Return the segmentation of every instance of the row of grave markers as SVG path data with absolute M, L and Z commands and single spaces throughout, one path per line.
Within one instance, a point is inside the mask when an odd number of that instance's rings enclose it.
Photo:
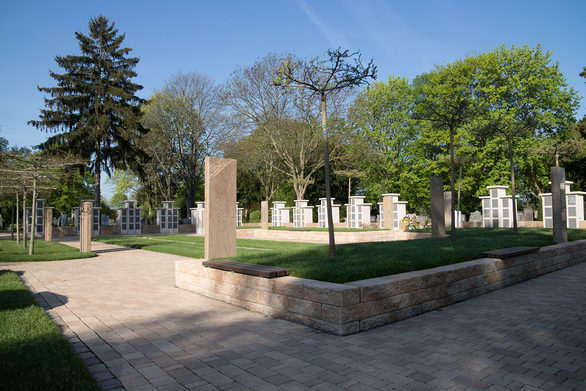
M 506 194 L 508 186 L 487 186 L 490 195 L 481 197 L 483 227 L 498 228 L 510 228 L 512 224 L 513 209 L 512 196 Z M 286 207 L 286 201 L 274 201 L 272 209 L 272 225 L 278 227 L 290 223 L 290 210 L 293 209 L 293 226 L 301 228 L 313 223 L 313 206 L 309 206 L 307 200 L 295 200 L 295 207 Z M 378 203 L 379 211 L 379 228 L 399 230 L 400 221 L 406 214 L 407 201 L 399 201 L 399 194 L 383 194 L 383 201 Z M 584 198 L 586 192 L 570 190 L 573 182 L 565 181 L 564 186 L 566 209 L 564 220 L 568 228 L 578 228 L 584 219 Z M 122 234 L 141 234 L 141 209 L 134 200 L 126 200 L 122 208 L 118 208 L 118 223 Z M 346 207 L 348 217 L 346 223 L 347 228 L 362 228 L 370 223 L 370 212 L 372 204 L 364 202 L 364 196 L 352 196 Z M 163 208 L 156 208 L 156 223 L 160 228 L 160 233 L 178 233 L 178 208 L 173 208 L 173 201 L 163 201 Z M 35 236 L 42 238 L 46 231 L 47 211 L 54 208 L 46 207 L 44 199 L 37 199 Z M 195 226 L 195 234 L 204 234 L 205 202 L 196 202 L 196 208 L 191 208 L 191 222 Z M 542 193 L 542 212 L 544 228 L 553 228 L 552 193 Z M 327 219 L 326 198 L 321 198 L 318 207 L 318 227 L 327 228 Z M 101 223 L 100 208 L 92 207 L 91 232 L 93 236 L 98 236 Z M 74 225 L 79 236 L 80 233 L 80 207 L 75 207 L 74 212 Z M 337 225 L 340 221 L 339 204 L 332 204 L 333 223 Z M 242 209 L 236 204 L 236 226 L 242 226 Z M 32 224 L 32 207 L 27 207 L 27 223 Z M 393 210 L 392 219 L 385 219 L 385 209 Z M 444 222 L 450 214 L 446 213 Z

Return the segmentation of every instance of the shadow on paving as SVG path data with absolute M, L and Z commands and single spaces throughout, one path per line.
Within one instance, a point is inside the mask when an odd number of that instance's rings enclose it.
M 256 389 L 315 388 L 319 389 L 356 388 L 389 390 L 394 389 L 487 389 L 492 386 L 498 389 L 532 386 L 541 389 L 569 390 L 583 389 L 586 381 L 586 300 L 586 285 L 568 269 L 393 324 L 346 337 L 334 336 L 279 319 L 265 318 L 209 299 L 210 309 L 194 308 L 194 314 L 172 314 L 164 318 L 127 322 L 119 327 L 94 330 L 100 338 L 79 336 L 114 375 L 129 389 L 143 389 L 148 386 L 161 387 L 192 388 L 213 386 L 222 389 L 240 385 Z

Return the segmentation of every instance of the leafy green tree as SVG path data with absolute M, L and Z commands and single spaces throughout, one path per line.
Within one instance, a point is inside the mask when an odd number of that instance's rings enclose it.
M 447 132 L 449 136 L 450 172 L 450 187 L 452 195 L 451 236 L 452 240 L 456 239 L 454 202 L 456 198 L 455 189 L 455 144 L 456 133 L 469 122 L 474 113 L 474 88 L 475 80 L 474 75 L 475 65 L 471 57 L 464 60 L 458 60 L 453 63 L 441 66 L 437 66 L 435 70 L 417 77 L 414 81 L 417 97 L 416 115 L 419 119 L 427 121 L 432 129 L 438 132 L 436 136 L 440 139 L 444 139 L 443 132 Z
M 352 125 L 363 138 L 365 145 L 361 145 L 362 166 L 364 171 L 368 174 L 368 180 L 381 184 L 380 192 L 389 192 L 399 189 L 400 183 L 399 178 L 400 172 L 407 168 L 411 159 L 411 151 L 413 143 L 418 136 L 418 129 L 417 122 L 412 115 L 415 102 L 415 98 L 412 88 L 407 79 L 390 76 L 387 83 L 381 82 L 376 82 L 367 87 L 357 98 L 349 110 L 349 115 Z
M 137 141 L 146 131 L 140 124 L 141 113 L 138 105 L 143 101 L 134 94 L 143 87 L 131 81 L 136 75 L 134 68 L 140 59 L 128 56 L 132 49 L 121 47 L 126 34 L 119 35 L 117 29 L 103 16 L 99 16 L 89 21 L 89 36 L 79 32 L 75 33 L 81 51 L 79 55 L 56 56 L 55 60 L 58 66 L 64 69 L 64 73 L 50 72 L 50 76 L 57 81 L 57 87 L 39 87 L 39 91 L 47 93 L 50 97 L 45 99 L 46 109 L 42 109 L 39 120 L 28 121 L 37 128 L 46 131 L 63 132 L 49 138 L 41 147 L 47 150 L 64 150 L 91 162 L 91 170 L 94 175 L 94 206 L 100 206 L 100 184 L 102 170 L 109 174 L 111 167 L 125 168 L 129 165 L 136 170 L 140 170 L 139 159 L 146 158 L 137 147 Z
M 51 185 L 55 190 L 51 191 L 47 198 L 47 204 L 53 207 L 61 213 L 69 214 L 74 207 L 78 207 L 81 201 L 93 198 L 93 193 L 94 179 L 92 174 L 86 171 L 81 170 L 71 170 L 69 173 L 58 181 L 53 181 Z
M 500 137 L 505 140 L 508 153 L 513 207 L 516 212 L 515 147 L 521 140 L 530 139 L 532 135 L 541 134 L 551 137 L 569 126 L 573 121 L 573 116 L 578 103 L 577 95 L 573 88 L 568 88 L 566 81 L 557 64 L 551 64 L 551 52 L 544 52 L 539 44 L 535 49 L 525 46 L 508 48 L 501 46 L 492 52 L 479 56 L 480 61 L 477 73 L 479 85 L 477 92 L 482 113 L 483 126 L 479 126 L 480 131 L 486 131 L 495 137 Z M 517 224 L 516 213 L 513 213 L 513 230 L 517 235 Z

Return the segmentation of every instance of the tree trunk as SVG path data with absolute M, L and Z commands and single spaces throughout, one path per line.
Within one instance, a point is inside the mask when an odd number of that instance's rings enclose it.
M 98 207 L 98 209 L 101 205 L 101 168 L 100 163 L 98 159 L 102 159 L 99 153 L 96 153 L 96 161 L 94 167 L 94 207 Z
M 26 244 L 27 232 L 26 234 L 27 228 L 26 208 L 26 190 L 23 190 L 23 205 L 22 209 L 23 219 L 23 235 L 22 248 L 26 250 Z
M 349 176 L 348 187 L 348 204 L 350 203 L 351 191 L 351 178 L 352 180 L 351 176 Z
M 323 132 L 324 150 L 324 159 L 325 181 L 327 212 L 328 225 L 329 243 L 329 257 L 335 257 L 335 239 L 333 222 L 332 211 L 331 191 L 330 186 L 330 177 L 329 156 L 328 141 L 327 122 L 326 97 L 322 93 L 321 100 L 322 128 Z
M 463 164 L 460 164 L 459 182 L 458 187 L 458 191 L 457 206 L 457 210 L 460 211 L 460 203 L 461 191 L 461 187 L 463 168 Z
M 455 210 L 454 206 L 455 196 L 455 184 L 454 161 L 454 129 L 450 127 L 450 165 L 451 187 L 451 232 L 451 240 L 454 242 L 456 239 Z
M 515 178 L 513 158 L 513 149 L 512 142 L 508 136 L 507 139 L 509 153 L 510 166 L 511 180 L 512 207 L 513 231 L 516 236 L 518 234 L 517 219 L 516 212 L 517 208 L 516 203 L 516 197 Z
M 36 215 L 37 211 L 36 204 L 36 178 L 33 178 L 32 202 L 32 218 L 30 230 L 30 238 L 28 254 L 29 256 L 33 255 L 34 251 L 34 242 L 36 230 Z
M 16 228 L 16 243 L 19 244 L 20 242 L 20 233 L 19 214 L 19 195 L 17 190 L 16 192 L 16 208 L 15 212 L 16 218 L 16 224 L 15 222 Z

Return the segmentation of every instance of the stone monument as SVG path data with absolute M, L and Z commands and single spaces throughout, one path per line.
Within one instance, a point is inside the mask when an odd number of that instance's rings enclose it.
M 568 241 L 567 228 L 566 182 L 565 179 L 565 169 L 561 167 L 552 167 L 551 171 L 552 197 L 553 237 L 555 243 L 564 243 Z
M 430 181 L 431 214 L 432 228 L 432 238 L 443 237 L 446 235 L 445 224 L 445 211 L 444 202 L 443 179 L 440 177 L 435 177 L 431 176 Z
M 269 215 L 268 210 L 268 201 L 261 201 L 261 229 L 265 230 L 269 230 L 268 219 Z
M 236 228 L 234 223 L 237 219 L 235 204 L 236 204 L 236 172 L 237 164 L 236 160 L 211 157 L 205 157 L 205 206 L 204 229 L 205 233 L 204 246 L 204 259 L 209 260 L 216 258 L 236 256 Z
M 80 209 L 80 252 L 91 252 L 91 245 L 92 223 L 92 212 L 93 210 L 91 201 L 82 201 Z
M 328 228 L 327 207 L 327 198 L 320 198 L 320 205 L 318 205 L 318 227 L 323 228 Z M 334 198 L 331 198 L 332 214 L 332 219 L 334 225 L 339 223 L 340 219 L 339 215 L 340 213 L 340 204 L 334 204 Z
M 44 234 L 44 240 L 47 241 L 51 241 L 52 239 L 52 231 L 53 211 L 53 207 L 46 207 L 44 210 L 45 214 L 44 219 L 45 219 Z

